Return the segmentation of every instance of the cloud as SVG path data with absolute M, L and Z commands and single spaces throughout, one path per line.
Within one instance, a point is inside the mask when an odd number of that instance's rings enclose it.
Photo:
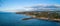
M 56 4 L 51 5 L 53 4 L 42 4 L 33 6 L 29 7 L 26 7 L 32 9 L 35 11 L 58 11 L 60 9 L 60 5 Z M 32 11 L 32 10 L 31 9 L 31 11 Z
M 22 9 L 8 9 L 10 8 L 0 10 L 0 11 L 11 12 L 20 12 L 31 11 L 60 11 L 60 5 L 56 4 L 51 5 L 53 4 L 41 4 L 39 5 L 30 6 L 26 7 L 27 6 L 20 8 Z

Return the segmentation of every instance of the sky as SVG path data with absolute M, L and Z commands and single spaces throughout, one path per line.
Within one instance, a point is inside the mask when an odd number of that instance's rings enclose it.
M 20 10 L 23 11 L 25 10 L 25 7 L 28 7 L 41 4 L 59 4 L 60 6 L 60 0 L 0 0 L 0 6 L 1 4 L 0 9 L 0 11 L 12 11 L 10 12 L 19 11 L 17 10 L 21 11 Z M 26 10 L 28 10 L 27 8 Z

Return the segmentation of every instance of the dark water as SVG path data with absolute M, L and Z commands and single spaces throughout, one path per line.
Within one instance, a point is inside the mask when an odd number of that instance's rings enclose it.
M 4 12 L 0 12 L 0 26 L 60 26 L 60 23 L 58 22 L 54 22 L 42 20 L 33 19 L 29 20 L 22 20 L 23 18 L 27 18 L 31 16 L 26 16 L 22 14 L 9 13 Z

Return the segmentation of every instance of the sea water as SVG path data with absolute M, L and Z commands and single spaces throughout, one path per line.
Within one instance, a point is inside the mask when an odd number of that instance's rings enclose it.
M 24 18 L 30 18 L 30 16 L 24 15 L 23 14 L 19 14 L 8 12 L 0 12 L 0 26 L 60 26 L 60 22 L 55 22 L 43 20 L 34 19 L 26 20 L 21 20 Z

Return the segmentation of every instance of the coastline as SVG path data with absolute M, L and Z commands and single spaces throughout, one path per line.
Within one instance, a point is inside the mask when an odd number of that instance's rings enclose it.
M 46 20 L 51 21 L 60 22 L 60 19 L 52 18 L 51 18 L 39 17 L 36 18 L 36 16 L 28 15 L 29 16 L 30 16 L 37 19 L 42 20 Z
M 60 18 L 57 17 L 57 18 L 54 18 L 58 14 L 54 12 L 50 14 L 50 16 L 48 15 L 48 12 L 17 12 L 16 14 L 24 14 L 24 15 L 31 16 L 32 18 L 41 19 L 41 20 L 56 21 L 56 22 L 60 22 Z M 37 14 L 37 15 L 36 14 Z M 53 16 L 54 15 L 54 16 Z M 49 17 L 48 16 L 49 16 Z

